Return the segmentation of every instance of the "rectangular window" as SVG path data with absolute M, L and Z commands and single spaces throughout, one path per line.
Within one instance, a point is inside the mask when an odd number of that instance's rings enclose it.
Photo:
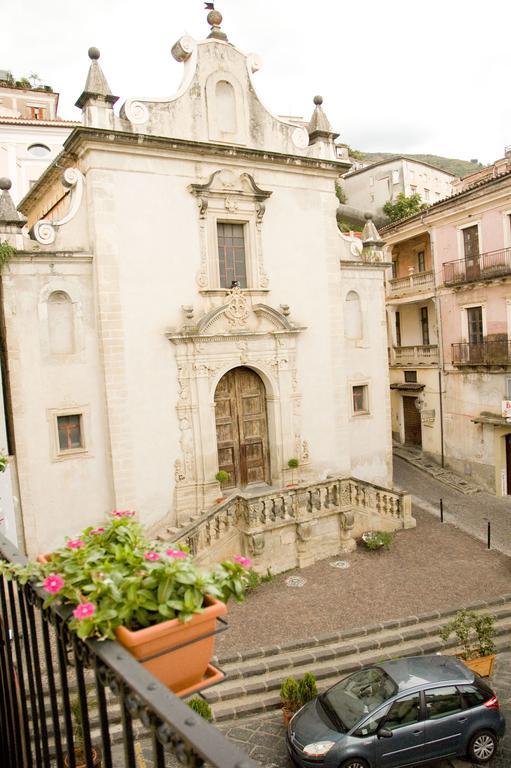
M 392 261 L 392 276 L 393 278 L 397 278 L 398 274 L 398 260 L 397 258 Z
M 483 334 L 482 306 L 477 306 L 475 307 L 471 307 L 467 309 L 468 335 L 469 344 L 476 345 L 482 344 L 484 339 Z
M 371 187 L 374 186 L 374 178 L 375 177 L 371 176 L 369 178 L 369 184 Z
M 400 175 L 398 170 L 393 170 L 392 173 L 392 183 L 394 184 L 398 184 L 400 179 Z
M 417 383 L 417 371 L 415 370 L 404 371 L 404 381 L 407 383 Z
M 84 448 L 82 432 L 82 414 L 75 414 L 71 415 L 57 416 L 58 444 L 60 453 Z
M 410 189 L 412 195 L 416 193 L 417 191 L 417 187 L 416 185 L 412 185 L 411 184 Z
M 395 322 L 396 340 L 396 344 L 399 348 L 401 345 L 401 335 L 400 318 L 400 314 L 397 310 L 395 313 Z
M 425 188 L 424 191 L 424 197 L 425 201 L 429 201 L 430 199 L 430 190 Z
M 40 120 L 46 119 L 45 118 L 45 109 L 42 107 L 29 107 L 30 111 L 30 115 L 31 119 Z
M 505 382 L 505 392 L 504 396 L 506 400 L 511 400 L 511 379 L 510 377 L 506 377 Z
M 247 288 L 244 228 L 242 224 L 219 223 L 217 225 L 220 285 L 221 287 L 230 289 L 233 283 L 238 283 L 240 288 Z
M 353 412 L 357 415 L 362 414 L 366 414 L 369 412 L 368 403 L 368 389 L 367 385 L 357 385 L 353 387 L 352 391 L 353 397 Z
M 418 271 L 419 273 L 427 271 L 425 269 L 425 253 L 424 251 L 420 251 L 417 255 L 418 265 Z
M 429 333 L 428 312 L 428 307 L 421 307 L 420 310 L 421 327 L 422 335 L 422 344 L 427 347 L 430 343 Z

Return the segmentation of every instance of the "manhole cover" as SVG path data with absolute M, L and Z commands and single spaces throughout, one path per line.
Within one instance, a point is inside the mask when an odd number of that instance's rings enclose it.
M 286 585 L 289 587 L 302 587 L 306 584 L 306 579 L 300 576 L 291 576 L 286 579 Z
M 335 568 L 342 569 L 346 569 L 350 567 L 350 563 L 348 561 L 342 560 L 336 560 L 338 561 L 330 562 L 330 566 Z

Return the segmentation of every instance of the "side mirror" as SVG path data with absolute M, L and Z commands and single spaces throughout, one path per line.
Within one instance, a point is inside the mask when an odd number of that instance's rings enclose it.
M 387 728 L 383 727 L 378 730 L 377 734 L 378 738 L 389 738 L 393 736 L 393 731 Z

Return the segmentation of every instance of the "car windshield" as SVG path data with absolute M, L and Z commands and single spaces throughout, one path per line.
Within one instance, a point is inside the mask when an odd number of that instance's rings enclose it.
M 344 728 L 349 731 L 366 715 L 372 712 L 397 693 L 398 687 L 392 678 L 380 668 L 372 667 L 355 673 L 337 684 L 327 691 L 321 698 L 327 709 L 333 712 Z

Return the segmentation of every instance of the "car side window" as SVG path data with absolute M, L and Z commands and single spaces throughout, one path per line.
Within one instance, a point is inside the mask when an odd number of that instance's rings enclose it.
M 416 693 L 401 698 L 394 702 L 391 707 L 383 725 L 387 728 L 393 731 L 405 726 L 418 722 L 420 718 L 420 695 Z
M 481 705 L 486 701 L 490 699 L 492 695 L 490 692 L 483 690 L 472 684 L 473 685 L 465 685 L 459 686 L 459 690 L 461 691 L 466 708 L 472 708 Z
M 377 711 L 377 712 L 362 724 L 352 735 L 356 737 L 363 738 L 375 734 L 389 710 L 389 706 L 385 706 Z
M 459 691 L 453 686 L 447 686 L 428 690 L 425 692 L 426 700 L 426 704 L 428 719 L 437 719 L 463 711 L 461 697 Z

